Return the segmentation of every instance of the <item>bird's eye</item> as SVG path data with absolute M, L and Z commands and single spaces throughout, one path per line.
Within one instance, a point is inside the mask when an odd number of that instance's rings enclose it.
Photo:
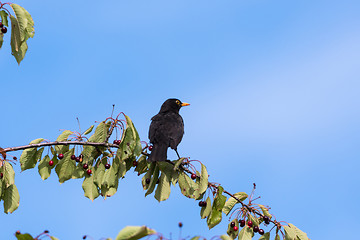
M 178 100 L 176 100 L 176 104 L 181 105 L 180 101 Z

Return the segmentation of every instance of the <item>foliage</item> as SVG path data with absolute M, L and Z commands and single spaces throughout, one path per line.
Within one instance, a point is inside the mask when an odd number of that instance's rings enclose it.
M 11 25 L 11 38 L 10 42 L 12 53 L 19 65 L 24 58 L 28 48 L 27 41 L 29 38 L 33 38 L 35 33 L 34 30 L 34 22 L 31 16 L 27 10 L 20 6 L 16 4 L 12 3 L 0 3 L 0 12 L 1 22 L 3 26 L 6 30 L 0 31 L 0 48 L 2 47 L 3 43 L 4 34 L 6 34 L 7 28 L 9 25 L 9 18 Z M 13 15 L 9 10 L 10 8 L 13 12 Z M 9 9 L 5 6 L 8 5 Z
M 3 200 L 5 213 L 11 213 L 19 207 L 19 194 L 14 181 L 15 174 L 11 162 L 17 159 L 10 160 L 6 159 L 7 153 L 12 151 L 23 150 L 20 159 L 20 165 L 22 171 L 34 168 L 37 164 L 40 177 L 45 180 L 50 176 L 54 169 L 60 183 L 73 179 L 83 179 L 82 188 L 86 197 L 93 201 L 100 196 L 104 198 L 111 196 L 116 193 L 120 181 L 131 168 L 142 176 L 142 186 L 145 192 L 145 196 L 153 194 L 157 201 L 164 201 L 169 198 L 171 191 L 171 185 L 178 186 L 185 197 L 199 201 L 201 218 L 205 220 L 210 230 L 222 221 L 222 214 L 230 215 L 231 222 L 229 224 L 226 235 L 221 236 L 220 239 L 233 239 L 238 238 L 239 240 L 252 239 L 256 231 L 262 234 L 261 240 L 270 239 L 270 232 L 265 233 L 263 229 L 259 230 L 261 225 L 267 226 L 272 223 L 275 230 L 275 239 L 286 239 L 307 240 L 308 236 L 292 224 L 284 225 L 274 219 L 267 206 L 253 203 L 253 197 L 256 184 L 250 196 L 243 192 L 232 194 L 228 193 L 221 185 L 209 182 L 207 168 L 200 161 L 183 158 L 171 161 L 147 163 L 148 151 L 148 143 L 143 148 L 138 133 L 130 118 L 124 114 L 120 114 L 115 118 L 110 117 L 99 123 L 96 127 L 92 126 L 83 133 L 67 130 L 63 131 L 54 142 L 46 141 L 42 138 L 35 139 L 25 146 L 1 149 L 0 170 L 2 177 L 0 181 L 0 200 Z M 121 231 L 116 239 L 136 239 L 156 232 L 143 227 L 128 227 Z M 109 144 L 109 140 L 113 133 L 114 129 L 121 134 L 119 139 Z M 199 164 L 200 171 L 197 170 L 194 164 Z M 248 199 L 248 204 L 243 203 Z

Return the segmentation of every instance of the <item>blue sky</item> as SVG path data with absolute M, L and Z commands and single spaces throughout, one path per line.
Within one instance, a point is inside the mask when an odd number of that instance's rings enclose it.
M 80 119 L 82 128 L 109 117 L 114 103 L 118 112 L 123 111 L 132 118 L 143 140 L 147 140 L 147 132 L 151 117 L 157 113 L 163 101 L 171 97 L 176 97 L 192 105 L 181 110 L 185 123 L 185 135 L 178 149 L 181 155 L 200 160 L 207 166 L 211 181 L 219 182 L 230 192 L 251 191 L 253 181 L 257 184 L 256 194 L 262 196 L 258 203 L 270 205 L 277 219 L 291 222 L 307 233 L 311 239 L 350 239 L 360 227 L 357 214 L 360 210 L 359 177 L 360 63 L 360 3 L 354 0 L 334 1 L 160 1 L 76 1 L 68 2 L 36 1 L 16 1 L 31 13 L 35 22 L 36 37 L 29 40 L 29 52 L 19 67 L 11 55 L 8 35 L 0 52 L 2 109 L 0 147 L 24 145 L 36 138 L 56 139 L 60 129 L 77 130 L 76 116 Z M 80 239 L 86 233 L 97 239 L 116 236 L 119 230 L 128 225 L 146 225 L 175 239 L 178 235 L 177 222 L 184 222 L 183 236 L 200 234 L 206 237 L 224 234 L 228 222 L 226 216 L 221 224 L 208 232 L 205 221 L 200 219 L 197 203 L 182 196 L 176 187 L 168 200 L 159 204 L 152 196 L 144 197 L 140 181 L 132 172 L 122 181 L 116 195 L 106 200 L 98 199 L 93 202 L 84 197 L 80 181 L 71 181 L 60 185 L 54 175 L 43 182 L 35 169 L 22 172 L 17 164 L 15 178 L 21 197 L 19 209 L 10 215 L 0 214 L 2 229 L 0 239 L 13 239 L 12 234 L 18 229 L 35 235 L 46 229 L 61 239 Z M 169 157 L 175 159 L 175 154 L 169 151 Z

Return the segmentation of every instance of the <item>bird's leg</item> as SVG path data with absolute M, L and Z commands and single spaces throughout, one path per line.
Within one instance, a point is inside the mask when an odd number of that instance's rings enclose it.
M 177 149 L 174 149 L 178 157 L 179 160 L 181 158 L 178 152 L 177 153 Z

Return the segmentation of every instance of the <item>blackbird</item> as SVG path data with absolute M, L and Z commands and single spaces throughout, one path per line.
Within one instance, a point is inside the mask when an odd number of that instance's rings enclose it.
M 148 159 L 149 162 L 167 161 L 167 152 L 168 146 L 175 150 L 179 158 L 180 157 L 177 151 L 177 147 L 181 141 L 184 134 L 184 125 L 183 120 L 179 113 L 180 107 L 190 105 L 190 104 L 181 102 L 179 99 L 167 99 L 162 105 L 160 110 L 158 114 L 151 118 L 152 121 L 150 125 L 149 131 L 149 135 L 150 143 L 154 144 Z

